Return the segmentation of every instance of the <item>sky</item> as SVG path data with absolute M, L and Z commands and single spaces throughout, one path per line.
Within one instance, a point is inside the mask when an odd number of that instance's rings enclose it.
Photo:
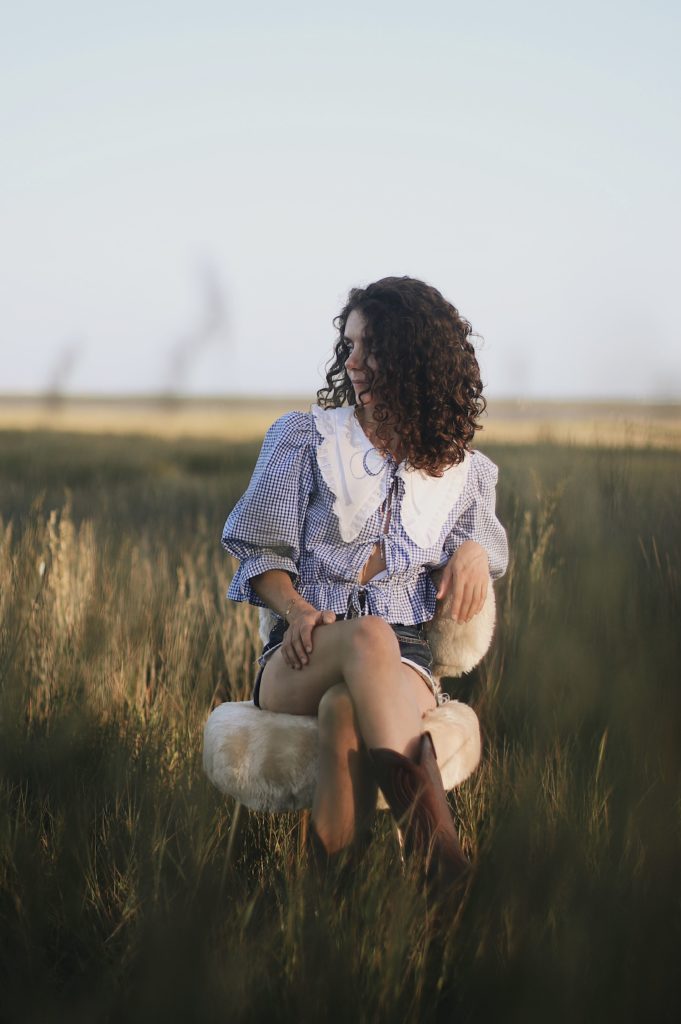
M 0 162 L 0 393 L 58 390 L 66 393 L 307 394 L 319 387 L 335 335 L 332 322 L 351 288 L 391 274 L 417 276 L 436 286 L 475 327 L 483 379 L 490 397 L 681 399 L 681 347 L 678 327 L 681 122 L 680 6 L 659 0 L 471 2 L 260 2 L 37 2 L 26 0 L 5 9 L 0 47 L 2 158 Z

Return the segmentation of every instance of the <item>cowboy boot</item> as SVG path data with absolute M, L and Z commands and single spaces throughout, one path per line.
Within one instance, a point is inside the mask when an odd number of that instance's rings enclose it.
M 448 882 L 458 881 L 468 871 L 469 863 L 461 848 L 437 762 L 431 735 L 426 731 L 421 737 L 419 753 L 414 761 L 389 748 L 376 748 L 368 751 L 377 781 L 399 827 L 403 830 L 406 854 L 410 855 L 416 853 L 425 856 L 428 880 L 433 880 L 436 875 Z

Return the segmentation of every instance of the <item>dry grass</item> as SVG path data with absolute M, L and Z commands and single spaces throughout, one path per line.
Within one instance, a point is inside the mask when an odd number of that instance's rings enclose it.
M 46 430 L 64 432 L 139 435 L 166 438 L 222 439 L 236 443 L 260 439 L 274 419 L 291 409 L 308 409 L 313 399 L 309 397 L 273 399 L 256 398 L 211 400 L 99 400 L 75 399 L 49 403 L 30 398 L 12 399 L 0 396 L 0 430 Z M 610 402 L 539 402 L 492 400 L 478 441 L 483 448 L 490 444 L 529 444 L 549 442 L 584 446 L 681 448 L 681 404 L 666 404 Z
M 462 900 L 438 908 L 423 891 L 415 867 L 403 874 L 383 815 L 367 860 L 350 885 L 319 887 L 296 846 L 295 816 L 250 815 L 234 859 L 226 858 L 232 804 L 210 788 L 200 768 L 202 724 L 217 693 L 239 700 L 249 692 L 257 643 L 254 610 L 223 599 L 232 566 L 217 546 L 222 518 L 246 482 L 256 449 L 202 444 L 16 433 L 0 438 L 0 1013 L 2 1021 L 52 1020 L 313 1021 L 473 1021 L 676 1020 L 681 1006 L 678 980 L 681 760 L 679 751 L 681 640 L 680 458 L 676 453 L 509 447 L 490 451 L 501 467 L 500 513 L 509 530 L 514 560 L 499 590 L 499 628 L 493 651 L 475 678 L 451 683 L 474 700 L 486 735 L 483 765 L 455 797 L 462 835 L 477 867 Z

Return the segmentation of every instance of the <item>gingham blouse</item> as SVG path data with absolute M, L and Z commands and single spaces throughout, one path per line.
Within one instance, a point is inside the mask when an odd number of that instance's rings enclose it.
M 296 590 L 315 608 L 345 614 L 349 607 L 382 617 L 391 623 L 416 624 L 434 617 L 437 591 L 429 573 L 445 564 L 457 547 L 471 538 L 487 549 L 491 578 L 503 576 L 508 560 L 506 533 L 494 514 L 497 467 L 479 451 L 468 453 L 464 462 L 437 479 L 380 454 L 365 435 L 351 407 L 323 410 L 314 405 L 310 413 L 291 412 L 278 419 L 267 432 L 249 487 L 226 520 L 221 545 L 241 562 L 227 593 L 230 599 L 265 606 L 251 586 L 252 578 L 274 568 L 290 573 Z M 387 570 L 362 585 L 357 581 L 376 543 L 381 543 Z

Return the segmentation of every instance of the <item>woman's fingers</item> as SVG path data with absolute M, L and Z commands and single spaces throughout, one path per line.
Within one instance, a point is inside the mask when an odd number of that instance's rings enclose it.
M 287 666 L 293 669 L 297 667 L 293 653 L 292 649 L 288 643 L 287 645 L 285 641 L 282 647 L 282 655 Z
M 468 622 L 480 612 L 484 605 L 487 593 L 488 581 L 487 576 L 477 580 L 473 579 L 467 581 L 463 588 L 462 597 L 458 615 L 454 615 L 454 608 L 452 616 L 459 622 Z
M 461 610 L 465 592 L 465 582 L 461 573 L 458 573 L 454 580 L 453 592 L 451 608 L 451 617 L 456 621 L 461 621 Z
M 481 583 L 473 578 L 465 578 L 460 574 L 455 585 L 454 597 L 452 602 L 451 615 L 452 619 L 460 623 L 468 622 L 482 608 L 481 591 Z
M 476 583 L 473 592 L 469 616 L 469 620 L 476 616 L 480 610 L 481 604 L 480 598 L 482 587 L 481 583 Z
M 298 656 L 297 656 L 293 642 L 292 627 L 289 627 L 289 629 L 285 635 L 284 642 L 282 646 L 282 653 L 288 666 L 293 669 L 299 669 L 301 666 Z
M 309 656 L 312 652 L 313 644 L 312 634 L 314 629 L 317 625 L 330 624 L 336 621 L 336 616 L 334 612 L 327 610 L 310 614 L 290 625 L 286 633 L 282 651 L 286 663 L 292 668 L 299 669 L 308 664 Z
M 464 622 L 469 622 L 472 617 L 476 614 L 478 599 L 479 601 L 479 584 L 472 581 L 469 588 L 469 603 L 465 610 Z
M 289 666 L 294 669 L 300 669 L 306 663 L 307 659 L 301 635 L 301 631 L 298 624 L 292 624 L 285 633 L 282 651 L 284 658 Z
M 316 625 L 324 624 L 326 612 L 318 611 L 314 617 L 306 620 L 301 625 L 301 642 L 304 650 L 303 657 L 303 664 L 307 664 L 308 659 L 307 655 L 311 653 L 313 648 L 312 633 Z
M 307 662 L 307 655 L 300 634 L 298 633 L 292 637 L 292 649 L 295 660 L 294 668 L 299 669 L 303 667 Z
M 474 614 L 479 614 L 482 610 L 486 601 L 488 585 L 488 581 L 489 577 L 485 575 L 480 588 L 480 595 L 476 610 Z
M 307 663 L 307 656 L 312 650 L 312 630 L 316 622 L 305 621 L 301 626 L 300 634 L 301 654 L 304 664 Z
M 303 625 L 294 634 L 292 638 L 292 643 L 296 656 L 301 664 L 297 667 L 307 664 L 308 660 L 306 650 L 306 643 L 303 632 Z

